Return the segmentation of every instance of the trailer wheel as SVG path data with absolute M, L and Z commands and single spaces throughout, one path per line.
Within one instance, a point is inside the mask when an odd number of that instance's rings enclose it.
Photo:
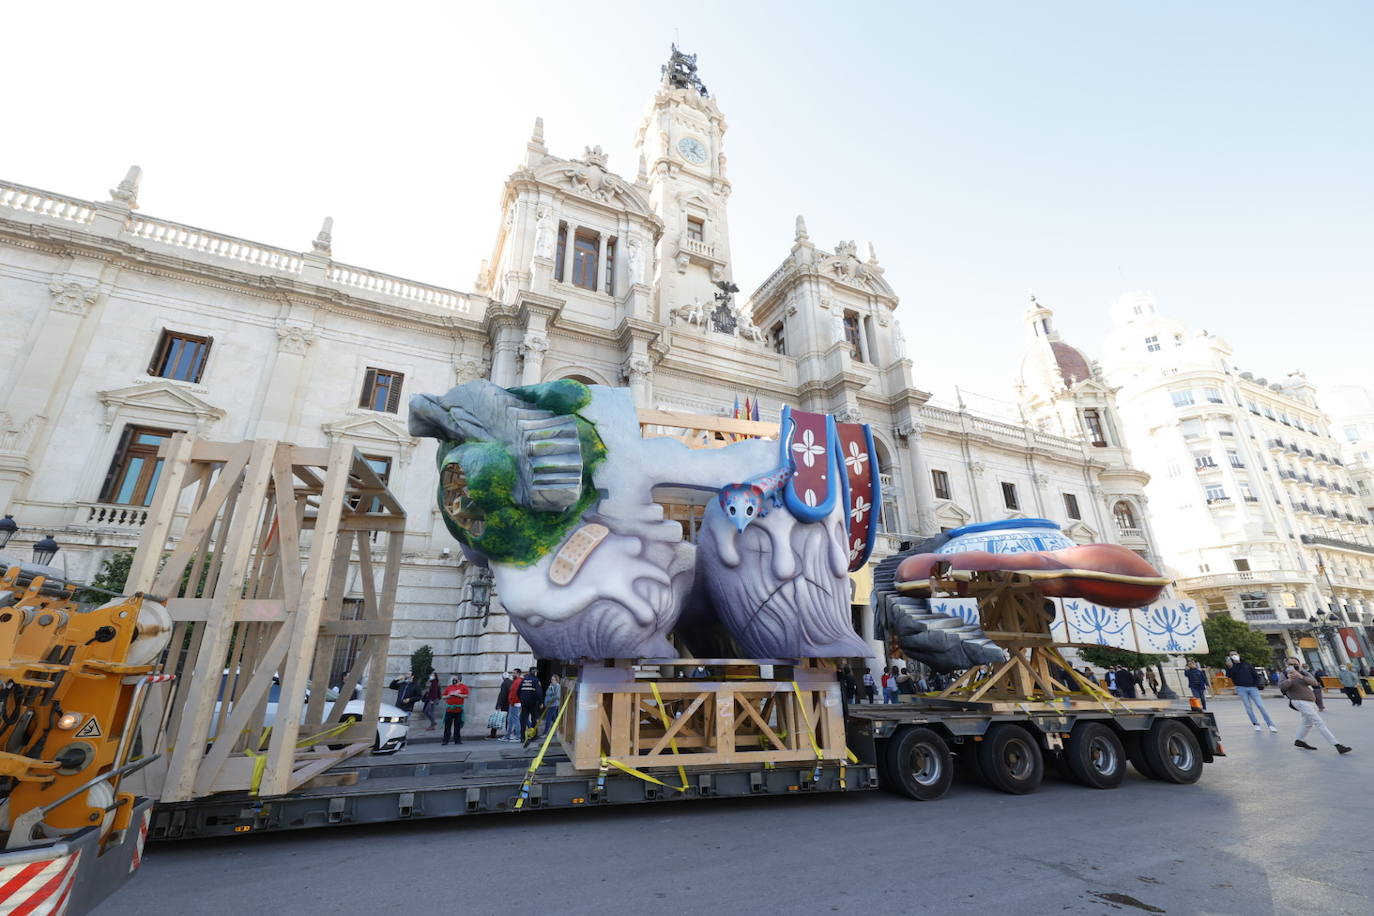
M 1026 794 L 1035 790 L 1043 780 L 1044 762 L 1040 747 L 1025 729 L 1010 723 L 1000 723 L 991 726 L 977 747 L 977 761 L 980 773 L 990 787 L 1012 794 Z
M 1073 779 L 1086 786 L 1099 789 L 1110 789 L 1118 787 L 1124 779 L 1127 759 L 1123 744 L 1113 729 L 1100 722 L 1080 721 L 1073 728 L 1063 752 L 1062 759 Z
M 1142 738 L 1142 752 L 1156 779 L 1181 784 L 1195 783 L 1201 776 L 1203 765 L 1201 748 L 1195 736 L 1187 726 L 1174 719 L 1159 719 Z
M 945 741 L 935 732 L 926 728 L 908 727 L 900 730 L 888 743 L 886 759 L 889 780 L 896 790 L 918 801 L 932 800 L 943 796 L 948 790 L 953 778 L 953 764 L 952 755 Z
M 1145 757 L 1144 752 L 1144 739 L 1148 733 L 1144 731 L 1130 731 L 1125 733 L 1123 741 L 1127 758 L 1135 769 L 1143 776 L 1149 779 L 1160 779 Z

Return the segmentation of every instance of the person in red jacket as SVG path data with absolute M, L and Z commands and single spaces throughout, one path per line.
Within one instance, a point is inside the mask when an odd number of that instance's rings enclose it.
M 507 695 L 507 709 L 506 730 L 505 734 L 501 740 L 512 741 L 520 741 L 520 720 L 521 714 L 519 688 L 522 678 L 522 670 L 516 667 L 512 672 L 512 679 Z
M 445 704 L 443 737 L 441 744 L 448 745 L 451 736 L 454 743 L 462 743 L 461 731 L 464 723 L 464 705 L 471 689 L 462 682 L 461 675 L 456 675 L 452 678 L 450 686 L 443 689 L 443 697 Z

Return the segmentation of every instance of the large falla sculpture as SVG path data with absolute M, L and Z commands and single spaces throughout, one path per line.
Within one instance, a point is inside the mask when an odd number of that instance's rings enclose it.
M 438 439 L 439 503 L 445 523 L 471 562 L 489 567 L 506 613 L 538 658 L 569 660 L 587 658 L 650 659 L 681 657 L 670 636 L 696 657 L 803 658 L 867 657 L 872 653 L 851 625 L 851 572 L 867 564 L 875 538 L 880 478 L 870 429 L 826 416 L 783 409 L 778 439 L 749 439 L 714 449 L 693 449 L 672 438 L 643 438 L 629 391 L 566 380 L 509 389 L 478 379 L 439 396 L 419 394 L 410 401 L 410 432 Z M 1002 661 L 1007 655 L 972 621 L 937 613 L 923 589 L 937 563 L 961 570 L 1010 570 L 1037 581 L 1043 594 L 1079 596 L 1124 607 L 1147 604 L 1167 581 L 1136 555 L 1113 545 L 1073 546 L 1050 521 L 1023 520 L 971 526 L 924 542 L 909 554 L 885 559 L 874 568 L 876 626 L 908 656 L 942 671 Z M 711 493 L 695 543 L 686 542 L 680 524 L 664 518 L 655 488 L 690 489 Z
M 868 427 L 838 423 L 826 416 L 784 410 L 779 440 L 750 439 L 716 449 L 693 449 L 672 438 L 643 438 L 629 391 L 563 380 L 509 390 L 479 379 L 440 395 L 416 395 L 410 401 L 410 431 L 438 439 L 439 503 L 447 527 L 472 562 L 489 566 L 509 618 L 539 658 L 679 658 L 670 633 L 697 656 L 772 658 L 868 656 L 869 648 L 852 629 L 850 570 L 866 564 L 876 532 L 873 506 L 881 505 L 875 456 Z M 653 492 L 659 486 L 712 492 L 695 545 L 687 542 L 679 523 L 665 520 Z

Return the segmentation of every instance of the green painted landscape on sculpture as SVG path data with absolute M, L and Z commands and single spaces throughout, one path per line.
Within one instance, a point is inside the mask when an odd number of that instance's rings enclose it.
M 516 459 L 509 447 L 494 439 L 488 440 L 439 443 L 438 464 L 441 469 L 455 462 L 462 467 L 471 506 L 480 512 L 485 525 L 480 535 L 474 535 L 450 516 L 441 485 L 439 499 L 446 527 L 454 538 L 478 550 L 495 561 L 529 566 L 558 546 L 598 497 L 592 482 L 592 473 L 608 454 L 593 424 L 574 413 L 591 401 L 587 386 L 567 379 L 549 383 L 513 389 L 509 391 L 537 408 L 563 415 L 574 415 L 583 463 L 581 494 L 575 504 L 561 512 L 537 511 L 517 504 L 514 499 L 519 472 Z

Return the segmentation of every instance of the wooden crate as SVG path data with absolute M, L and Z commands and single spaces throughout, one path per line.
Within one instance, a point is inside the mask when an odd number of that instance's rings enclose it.
M 665 677 L 625 664 L 603 667 L 584 666 L 574 687 L 574 714 L 566 718 L 559 737 L 576 772 L 597 772 L 603 756 L 635 768 L 816 762 L 818 746 L 821 758 L 832 763 L 845 758 L 846 750 L 840 688 L 832 667 L 795 667 L 792 679 L 746 678 L 718 680 Z M 724 665 L 756 665 L 745 661 L 704 660 L 714 668 Z M 670 664 L 691 668 L 699 660 L 674 660 Z
M 381 696 L 405 522 L 404 510 L 356 449 L 342 441 L 329 448 L 304 448 L 272 439 L 220 444 L 177 435 L 160 451 L 164 465 L 126 586 L 164 599 L 175 623 L 165 670 L 178 676 L 166 700 L 169 716 L 165 730 L 153 716 L 142 722 L 143 749 L 164 755 L 145 770 L 142 791 L 167 802 L 188 800 L 219 791 L 256 788 L 261 796 L 281 795 L 307 782 L 338 761 L 372 746 Z M 366 683 L 362 721 L 337 734 L 315 739 L 337 725 L 359 683 Z M 326 684 L 339 640 L 350 640 L 354 660 L 337 685 Z M 361 612 L 342 615 L 344 596 L 352 589 L 361 592 Z M 267 731 L 266 708 L 275 681 L 280 683 L 274 723 Z M 325 687 L 339 686 L 339 699 L 328 702 Z M 162 697 L 149 701 L 148 709 L 163 709 Z

